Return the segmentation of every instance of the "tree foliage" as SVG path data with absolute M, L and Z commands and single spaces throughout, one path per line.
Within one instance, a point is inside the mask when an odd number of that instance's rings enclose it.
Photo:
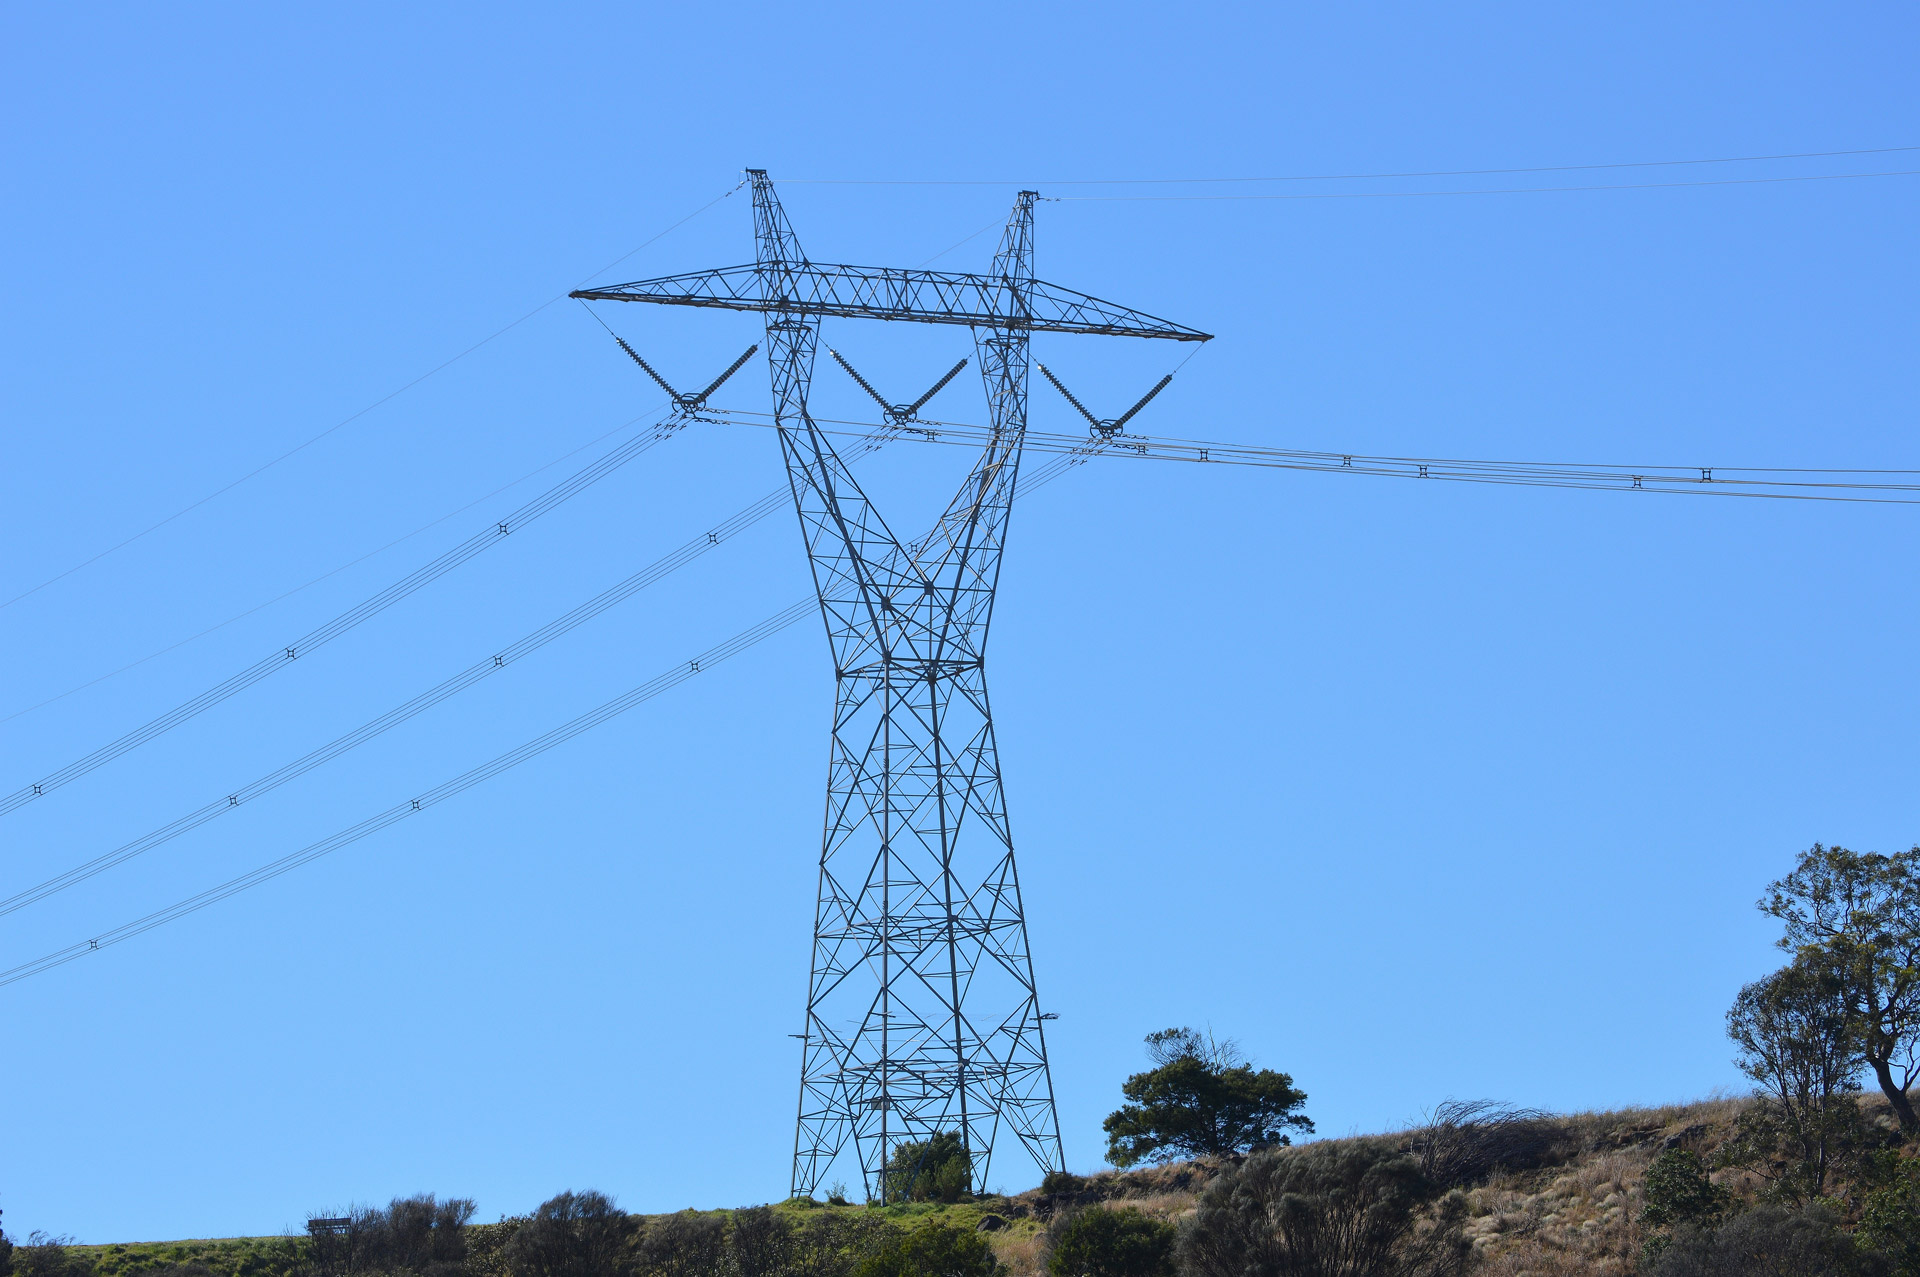
M 1906 1090 L 1920 1080 L 1920 847 L 1896 854 L 1863 853 L 1815 844 L 1785 877 L 1771 884 L 1758 907 L 1785 924 L 1780 946 L 1829 971 L 1838 983 L 1861 1054 L 1909 1138 L 1920 1134 L 1920 1123 Z
M 1881 1151 L 1869 1164 L 1866 1178 L 1875 1183 L 1863 1199 L 1858 1237 L 1887 1258 L 1894 1277 L 1920 1277 L 1920 1160 L 1904 1158 L 1891 1149 Z
M 632 1244 L 638 1224 L 605 1195 L 594 1190 L 568 1191 L 543 1202 L 518 1230 L 506 1247 L 507 1264 L 514 1277 L 626 1277 L 633 1269 Z
M 1128 1102 L 1105 1119 L 1109 1162 L 1118 1167 L 1197 1156 L 1224 1156 L 1291 1143 L 1290 1131 L 1312 1132 L 1313 1122 L 1299 1110 L 1307 1098 L 1286 1073 L 1251 1067 L 1231 1041 L 1218 1042 L 1187 1027 L 1151 1033 L 1146 1040 L 1155 1068 L 1130 1076 L 1121 1088 Z
M 1059 1215 L 1048 1231 L 1049 1252 L 1046 1271 L 1053 1277 L 1173 1277 L 1172 1250 L 1177 1230 L 1132 1208 L 1112 1209 L 1093 1207 Z
M 1884 1259 L 1858 1246 L 1831 1211 L 1820 1204 L 1793 1211 L 1774 1204 L 1764 1204 L 1742 1214 L 1717 1230 L 1693 1227 L 1681 1228 L 1672 1243 L 1645 1270 L 1649 1277 L 1880 1277 L 1888 1272 Z
M 768 1206 L 762 1205 L 735 1211 L 728 1240 L 733 1272 L 740 1277 L 785 1277 L 794 1267 L 796 1246 L 793 1227 L 788 1219 Z
M 895 1146 L 885 1166 L 883 1200 L 889 1204 L 916 1201 L 956 1202 L 968 1194 L 972 1186 L 972 1159 L 959 1134 L 942 1130 L 924 1141 L 905 1141 Z
M 975 1231 L 939 1221 L 909 1231 L 896 1233 L 854 1267 L 852 1277 L 994 1277 L 1002 1270 L 985 1237 Z
M 637 1271 L 645 1277 L 710 1277 L 724 1271 L 728 1255 L 725 1221 L 720 1216 L 687 1210 L 656 1221 L 644 1233 L 637 1249 Z
M 361 1208 L 352 1212 L 354 1266 L 357 1271 L 426 1274 L 436 1277 L 457 1277 L 468 1252 L 463 1232 L 475 1211 L 475 1202 L 464 1198 L 437 1199 L 432 1193 L 394 1199 L 384 1208 Z
M 90 1277 L 94 1265 L 86 1254 L 72 1248 L 72 1237 L 51 1236 L 35 1230 L 27 1236 L 26 1241 L 13 1249 L 11 1256 L 15 1277 Z
M 1659 1228 L 1687 1225 L 1710 1227 L 1717 1225 L 1728 1204 L 1728 1194 L 1711 1181 L 1706 1163 L 1694 1151 L 1676 1148 L 1663 1151 L 1649 1166 L 1644 1183 L 1642 1220 L 1648 1225 Z
M 1856 1081 L 1861 1061 L 1860 1044 L 1849 1010 L 1845 979 L 1819 952 L 1807 952 L 1773 975 L 1746 985 L 1727 1014 L 1727 1032 L 1740 1050 L 1738 1066 L 1760 1089 L 1756 1103 L 1742 1114 L 1729 1158 L 1755 1167 L 1774 1181 L 1777 1193 L 1793 1201 L 1806 1202 L 1825 1194 L 1836 1168 L 1860 1149 L 1865 1134 Z
M 1468 1271 L 1472 1249 L 1463 1237 L 1464 1193 L 1439 1194 L 1436 1186 L 1421 1174 L 1416 1159 L 1378 1141 L 1344 1141 L 1293 1149 L 1269 1149 L 1211 1181 L 1179 1235 L 1175 1253 L 1184 1277 L 1245 1277 L 1250 1273 L 1309 1277 L 1455 1277 Z

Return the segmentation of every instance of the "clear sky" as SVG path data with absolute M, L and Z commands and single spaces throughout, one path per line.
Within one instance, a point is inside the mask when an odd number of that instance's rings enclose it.
M 978 268 L 1022 185 L 1048 196 L 1339 195 L 1291 200 L 1062 200 L 1039 205 L 1039 274 L 1217 334 L 1137 423 L 1148 432 L 1368 453 L 1643 464 L 1916 467 L 1916 176 L 1653 188 L 1646 184 L 1920 170 L 1920 152 L 1668 168 L 1216 186 L 1068 185 L 1126 179 L 1289 177 L 1591 165 L 1920 146 L 1911 5 L 1112 5 L 10 6 L 0 21 L 5 306 L 0 307 L 0 594 L 11 599 L 352 416 L 318 443 L 0 613 L 0 792 L 11 792 L 248 665 L 503 515 L 612 440 L 500 490 L 656 407 L 660 397 L 576 302 L 541 305 L 575 285 L 751 260 L 743 167 L 771 169 L 807 250 L 822 259 Z M 1528 489 L 1113 461 L 1087 465 L 1021 503 L 1001 586 L 991 680 L 1069 1163 L 1098 1166 L 1101 1122 L 1152 1029 L 1208 1024 L 1298 1080 L 1323 1135 L 1393 1127 L 1448 1096 L 1571 1109 L 1687 1099 L 1737 1084 L 1720 1018 L 1735 991 L 1776 961 L 1754 897 L 1815 839 L 1888 850 L 1916 840 L 1916 509 Z M 487 785 L 239 898 L 0 992 L 0 1202 L 7 1227 L 106 1241 L 272 1231 L 319 1209 L 417 1191 L 475 1196 L 486 1219 L 589 1185 L 644 1211 L 776 1199 L 787 1185 L 832 678 L 818 626 L 804 625 Z M 197 808 L 498 649 L 782 482 L 766 432 L 715 424 L 684 433 L 366 626 L 159 740 L 0 821 L 0 883 L 9 894 Z M 0 968 L 125 922 L 378 812 L 655 675 L 807 591 L 800 541 L 784 513 L 497 677 L 271 797 L 0 923 Z M 672 378 L 699 385 L 759 336 L 751 316 L 602 306 L 606 318 Z M 1109 415 L 1191 353 L 1167 344 L 1051 336 L 1036 353 Z M 838 323 L 826 338 L 902 399 L 970 350 L 964 331 Z M 899 527 L 927 518 L 966 465 L 957 452 L 900 447 L 867 471 Z M 983 419 L 971 372 L 934 405 L 953 420 Z M 859 414 L 859 394 L 823 359 L 822 408 Z M 1035 428 L 1078 430 L 1068 405 L 1036 383 Z M 722 392 L 727 407 L 766 407 L 763 363 Z M 1633 189 L 1366 198 L 1383 192 L 1634 185 Z M 1033 1171 L 1009 1151 L 993 1178 L 1017 1191 Z M 170 646 L 166 654 L 27 713 L 18 712 Z

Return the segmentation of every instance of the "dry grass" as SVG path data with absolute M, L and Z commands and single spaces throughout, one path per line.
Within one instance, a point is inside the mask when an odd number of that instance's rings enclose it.
M 1486 1184 L 1470 1190 L 1468 1234 L 1483 1261 L 1480 1271 L 1498 1277 L 1560 1277 L 1564 1274 L 1635 1274 L 1643 1236 L 1638 1222 L 1643 1181 L 1650 1162 L 1670 1143 L 1710 1154 L 1728 1135 L 1744 1100 L 1716 1098 L 1691 1104 L 1571 1115 L 1564 1119 L 1570 1136 L 1568 1154 L 1561 1165 L 1516 1175 L 1496 1175 Z
M 1043 1271 L 1044 1258 L 1042 1241 L 1038 1233 L 1021 1236 L 996 1236 L 993 1240 L 993 1250 L 1010 1277 L 1038 1277 Z
M 1710 1156 L 1727 1138 L 1745 1099 L 1714 1098 L 1693 1103 L 1567 1115 L 1556 1119 L 1567 1132 L 1551 1164 L 1532 1171 L 1501 1173 L 1465 1192 L 1469 1205 L 1467 1232 L 1480 1259 L 1476 1272 L 1494 1277 L 1633 1277 L 1644 1237 L 1638 1222 L 1642 1185 L 1649 1163 L 1671 1142 Z M 1022 1220 L 1044 1221 L 1056 1210 L 1077 1206 L 1131 1207 L 1173 1224 L 1192 1211 L 1201 1188 L 1223 1168 L 1215 1163 L 1189 1163 L 1130 1172 L 1108 1172 L 1088 1177 L 1076 1192 L 1047 1195 L 1035 1190 L 1008 1200 L 1008 1210 Z M 1039 1277 L 1043 1257 L 1040 1237 L 997 1235 L 994 1244 L 1012 1277 Z M 1738 1172 L 1720 1172 L 1714 1177 L 1737 1191 L 1752 1188 Z M 1870 1116 L 1886 1107 L 1876 1098 L 1865 1101 Z

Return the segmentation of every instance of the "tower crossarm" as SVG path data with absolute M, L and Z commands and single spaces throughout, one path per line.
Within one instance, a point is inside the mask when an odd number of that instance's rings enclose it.
M 767 289 L 760 265 L 741 265 L 572 292 L 571 297 L 587 300 L 629 301 L 771 313 L 810 318 L 826 316 L 919 322 L 1024 331 L 1109 335 L 1204 343 L 1212 335 L 1041 280 L 1008 280 L 988 275 L 785 261 L 780 288 Z

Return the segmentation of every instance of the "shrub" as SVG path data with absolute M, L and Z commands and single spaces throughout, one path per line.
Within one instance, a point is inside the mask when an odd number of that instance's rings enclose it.
M 1672 1243 L 1646 1270 L 1648 1277 L 1877 1277 L 1888 1272 L 1884 1259 L 1860 1250 L 1849 1235 L 1839 1229 L 1835 1215 L 1819 1204 L 1793 1212 L 1774 1204 L 1762 1204 L 1715 1231 L 1693 1225 L 1678 1229 Z
M 1645 1176 L 1643 1222 L 1654 1227 L 1693 1225 L 1709 1228 L 1717 1224 L 1727 1205 L 1727 1193 L 1710 1181 L 1706 1167 L 1699 1155 L 1689 1150 L 1670 1149 L 1661 1153 L 1650 1165 Z
M 1565 1125 L 1542 1111 L 1514 1108 L 1490 1101 L 1448 1101 L 1434 1108 L 1426 1126 L 1415 1132 L 1409 1145 L 1425 1177 L 1439 1188 L 1466 1187 L 1481 1183 L 1496 1172 L 1532 1169 L 1548 1163 L 1569 1134 Z
M 602 1193 L 565 1191 L 544 1203 L 522 1224 L 504 1250 L 512 1277 L 626 1277 L 633 1269 L 632 1243 L 635 1222 Z
M 1920 1277 L 1920 1162 L 1900 1156 L 1892 1150 L 1884 1150 L 1869 1164 L 1874 1177 L 1880 1182 L 1865 1195 L 1858 1237 L 1885 1256 L 1897 1277 Z
M 1464 1195 L 1450 1194 L 1429 1219 L 1426 1208 L 1437 1197 L 1436 1187 L 1421 1174 L 1417 1160 L 1376 1141 L 1346 1141 L 1297 1149 L 1275 1149 L 1253 1155 L 1243 1165 L 1216 1178 L 1203 1192 L 1195 1212 L 1181 1228 L 1174 1252 L 1182 1272 L 1190 1277 L 1242 1277 L 1246 1273 L 1311 1275 L 1317 1277 L 1452 1277 L 1467 1271 L 1471 1249 L 1462 1236 Z
M 741 1277 L 778 1277 L 791 1271 L 793 1264 L 794 1230 L 785 1217 L 764 1205 L 739 1210 L 734 1214 L 729 1242 L 735 1272 Z
M 688 1210 L 653 1223 L 641 1240 L 638 1249 L 638 1271 L 648 1277 L 708 1277 L 723 1271 L 727 1252 L 724 1220 L 719 1216 L 702 1214 Z
M 476 1209 L 473 1200 L 455 1197 L 442 1201 L 429 1194 L 393 1199 L 386 1208 L 362 1208 L 351 1212 L 353 1267 L 358 1271 L 431 1274 L 435 1277 L 455 1277 L 467 1255 L 463 1231 Z
M 883 1176 L 883 1200 L 890 1204 L 912 1201 L 957 1202 L 971 1190 L 971 1158 L 958 1133 L 943 1131 L 934 1134 L 927 1141 L 907 1141 L 896 1145 L 886 1164 Z
M 1176 1233 L 1173 1227 L 1150 1218 L 1133 1208 L 1112 1209 L 1093 1207 L 1059 1217 L 1048 1231 L 1049 1252 L 1046 1271 L 1054 1277 L 1173 1277 L 1172 1250 Z
M 793 1233 L 789 1272 L 795 1277 L 845 1277 L 900 1236 L 902 1230 L 877 1214 L 842 1212 L 825 1212 L 805 1220 Z
M 29 1235 L 25 1244 L 17 1246 L 12 1253 L 14 1277 L 90 1277 L 93 1267 L 91 1260 L 83 1253 L 70 1249 L 72 1239 L 68 1237 L 54 1237 L 35 1231 Z
M 975 1231 L 936 1222 L 892 1237 L 853 1267 L 853 1277 L 995 1277 L 1001 1269 L 985 1237 Z

